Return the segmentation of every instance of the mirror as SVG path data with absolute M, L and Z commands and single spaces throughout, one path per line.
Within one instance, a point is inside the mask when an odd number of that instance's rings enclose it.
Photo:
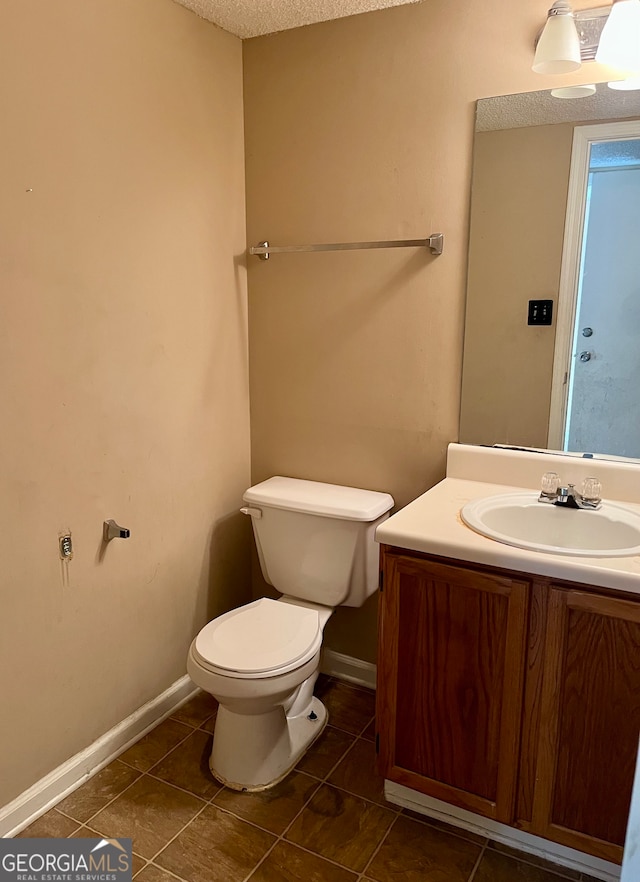
M 568 431 L 558 427 L 560 401 L 569 401 L 573 366 L 584 352 L 596 352 L 589 369 L 599 360 L 597 328 L 591 341 L 575 337 L 562 343 L 576 314 L 574 300 L 581 279 L 570 277 L 568 204 L 572 207 L 570 188 L 574 131 L 595 131 L 588 127 L 610 121 L 640 119 L 640 92 L 619 92 L 599 83 L 594 95 L 578 99 L 559 99 L 545 91 L 480 99 L 477 105 L 471 204 L 471 216 L 460 430 L 460 442 L 571 450 Z M 623 403 L 609 430 L 600 431 L 591 453 L 640 456 L 640 452 L 619 449 L 615 424 L 635 418 L 634 432 L 640 449 L 640 414 Z M 637 307 L 624 314 L 626 324 L 633 323 L 633 349 L 638 351 L 637 367 L 627 379 L 640 390 L 640 281 L 637 290 Z M 581 239 L 575 246 L 574 264 L 581 264 L 582 226 L 572 236 Z M 586 161 L 581 210 L 585 216 L 588 167 Z M 637 261 L 632 276 L 640 278 L 640 260 L 633 249 L 629 256 Z M 534 321 L 548 321 L 551 300 L 551 324 L 529 324 L 531 310 Z M 635 241 L 640 248 L 640 219 L 636 220 Z M 635 168 L 640 184 L 640 161 Z M 565 346 L 566 362 L 560 357 Z

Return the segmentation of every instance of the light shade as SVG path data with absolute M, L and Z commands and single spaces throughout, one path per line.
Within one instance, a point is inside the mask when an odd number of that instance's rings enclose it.
M 565 0 L 557 0 L 548 13 L 548 18 L 537 45 L 534 61 L 532 68 L 534 72 L 544 74 L 562 74 L 577 70 L 581 65 L 580 47 L 579 38 L 571 8 Z M 640 6 L 640 0 L 629 0 L 629 2 L 637 2 Z
M 597 62 L 629 72 L 637 72 L 640 76 L 640 0 L 615 0 L 601 36 L 596 54 Z
M 640 76 L 635 76 L 623 80 L 610 82 L 608 84 L 609 88 L 622 91 L 627 91 L 640 90 Z
M 572 99 L 588 97 L 596 93 L 596 86 L 593 84 L 584 84 L 586 85 L 581 85 L 557 88 L 551 90 L 551 96 L 555 98 L 566 99 Z

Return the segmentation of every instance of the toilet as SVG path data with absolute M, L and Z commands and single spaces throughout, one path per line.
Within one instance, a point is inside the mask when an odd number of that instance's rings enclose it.
M 262 572 L 267 582 L 283 595 L 276 600 L 263 597 L 209 621 L 192 642 L 186 666 L 192 680 L 219 701 L 209 766 L 214 777 L 230 789 L 256 792 L 270 787 L 284 778 L 327 725 L 327 710 L 312 692 L 318 675 L 324 626 L 337 606 L 359 607 L 378 588 L 378 548 L 374 540 L 375 528 L 388 517 L 394 502 L 390 494 L 286 477 L 273 477 L 245 491 L 243 514 L 250 515 Z

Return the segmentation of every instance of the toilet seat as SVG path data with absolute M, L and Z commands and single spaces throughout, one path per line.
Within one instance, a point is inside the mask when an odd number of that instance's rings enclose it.
M 322 641 L 322 630 L 318 610 L 266 598 L 262 598 L 216 618 L 203 628 L 195 639 L 193 646 L 194 656 L 201 665 L 208 670 L 225 676 L 255 679 L 283 674 L 302 666 L 319 651 Z

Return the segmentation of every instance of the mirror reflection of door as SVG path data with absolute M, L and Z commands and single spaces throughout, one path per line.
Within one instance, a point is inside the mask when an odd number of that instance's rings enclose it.
M 564 371 L 555 371 L 555 382 L 562 380 L 562 449 L 640 457 L 640 260 L 640 128 L 634 123 L 637 137 L 628 137 L 630 124 L 608 124 L 577 130 L 573 153 L 563 261 L 563 278 L 555 358 L 563 358 Z M 555 426 L 559 428 L 561 415 L 556 415 Z M 574 265 L 573 271 L 567 271 L 567 264 Z M 560 397 L 556 389 L 556 406 Z

